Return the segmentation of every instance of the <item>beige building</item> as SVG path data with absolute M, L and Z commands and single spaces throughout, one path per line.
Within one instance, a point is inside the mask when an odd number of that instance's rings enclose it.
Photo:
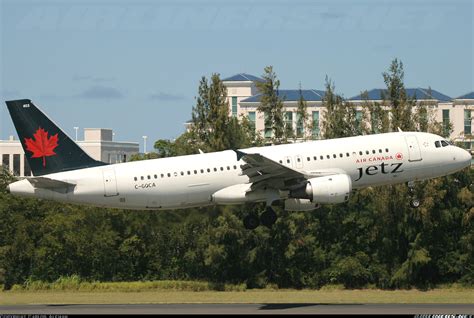
M 470 150 L 474 149 L 474 143 L 472 125 L 472 116 L 474 105 L 474 92 L 459 97 L 454 99 L 435 90 L 423 88 L 406 88 L 407 96 L 416 97 L 417 105 L 429 105 L 430 112 L 434 119 L 442 123 L 451 123 L 450 138 L 456 142 L 463 142 L 465 147 Z M 264 137 L 271 137 L 271 129 L 264 125 L 264 115 L 257 111 L 261 96 L 257 89 L 256 82 L 264 80 L 251 75 L 242 73 L 224 79 L 223 83 L 228 89 L 229 115 L 234 116 L 247 116 L 257 131 Z M 315 139 L 320 138 L 321 124 L 324 120 L 325 109 L 322 105 L 324 91 L 312 89 L 313 90 L 302 90 L 303 97 L 307 103 L 308 109 L 309 127 L 300 127 L 296 111 L 299 98 L 299 90 L 279 90 L 279 94 L 283 101 L 286 121 L 293 126 L 295 134 L 300 141 L 303 137 Z M 356 116 L 362 117 L 362 104 L 368 101 L 382 103 L 383 88 L 368 91 L 368 100 L 364 100 L 360 94 L 346 100 L 356 105 L 357 112 Z
M 473 138 L 474 131 L 473 126 L 474 116 L 474 91 L 459 97 L 455 98 L 452 102 L 450 112 L 450 116 L 453 127 L 452 137 L 454 136 L 455 141 L 463 142 L 465 144 L 465 148 L 471 150 L 471 152 L 474 152 L 474 136 Z
M 94 128 L 84 128 L 84 140 L 76 142 L 80 147 L 94 159 L 107 163 L 117 163 L 129 161 L 131 156 L 139 152 L 139 143 L 133 142 L 119 142 L 113 141 L 113 133 L 112 129 Z M 17 176 L 31 176 L 31 170 L 26 159 L 21 143 L 12 136 L 7 140 L 0 140 L 0 156 L 1 160 L 0 165 L 8 167 L 10 172 Z
M 228 88 L 229 115 L 238 117 L 247 116 L 252 125 L 265 137 L 271 137 L 272 132 L 270 128 L 265 126 L 264 114 L 257 111 L 260 102 L 261 96 L 255 83 L 263 80 L 257 77 L 247 74 L 241 73 L 223 80 L 224 85 Z M 302 90 L 302 94 L 308 106 L 308 115 L 310 127 L 303 128 L 298 124 L 299 120 L 296 113 L 299 96 L 299 90 L 279 90 L 279 96 L 284 100 L 285 114 L 285 121 L 292 126 L 297 137 L 301 139 L 304 137 L 309 138 L 320 138 L 320 122 L 324 117 L 322 106 L 322 101 L 325 91 L 310 89 L 308 90 Z

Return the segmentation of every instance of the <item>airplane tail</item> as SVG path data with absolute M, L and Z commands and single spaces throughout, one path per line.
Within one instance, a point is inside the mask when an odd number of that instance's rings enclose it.
M 28 99 L 6 101 L 8 109 L 30 166 L 34 176 L 39 176 L 52 173 L 73 170 L 83 168 L 105 165 L 105 163 L 94 160 L 87 154 L 38 108 Z

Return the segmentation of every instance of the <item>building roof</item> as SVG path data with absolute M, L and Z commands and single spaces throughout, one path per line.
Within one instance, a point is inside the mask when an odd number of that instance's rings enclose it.
M 240 73 L 224 79 L 221 81 L 250 81 L 254 82 L 256 81 L 261 82 L 265 81 L 264 80 L 260 78 L 249 74 L 244 73 Z
M 474 91 L 471 92 L 466 94 L 458 97 L 455 99 L 474 99 Z
M 440 101 L 447 102 L 452 100 L 452 98 L 439 92 L 435 90 L 431 89 L 431 96 L 429 93 L 430 89 L 422 88 L 406 88 L 405 90 L 408 97 L 415 97 L 419 100 L 427 100 L 431 99 Z M 382 92 L 387 92 L 387 89 L 373 89 L 368 92 L 368 100 L 382 100 Z M 358 95 L 348 99 L 350 100 L 363 100 L 362 94 Z
M 320 90 L 308 89 L 310 90 L 301 90 L 303 97 L 306 101 L 322 101 L 324 96 L 325 92 Z M 278 90 L 278 94 L 282 100 L 287 101 L 298 101 L 300 97 L 298 88 L 294 90 Z M 247 98 L 241 101 L 241 103 L 250 102 L 260 102 L 262 94 L 258 94 Z

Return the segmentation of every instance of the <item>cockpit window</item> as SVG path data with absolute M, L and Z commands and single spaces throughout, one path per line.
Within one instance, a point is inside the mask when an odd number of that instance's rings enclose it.
M 442 140 L 441 143 L 443 147 L 449 146 L 449 144 L 446 140 Z
M 435 144 L 436 148 L 442 147 L 441 146 L 440 141 L 435 141 Z

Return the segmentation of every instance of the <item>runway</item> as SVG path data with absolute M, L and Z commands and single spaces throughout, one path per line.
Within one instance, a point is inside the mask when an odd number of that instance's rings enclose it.
M 24 305 L 0 306 L 0 315 L 5 314 L 470 314 L 474 314 L 474 304 L 330 304 L 316 303 L 314 304 L 137 304 L 117 305 L 101 304 L 79 305 Z

